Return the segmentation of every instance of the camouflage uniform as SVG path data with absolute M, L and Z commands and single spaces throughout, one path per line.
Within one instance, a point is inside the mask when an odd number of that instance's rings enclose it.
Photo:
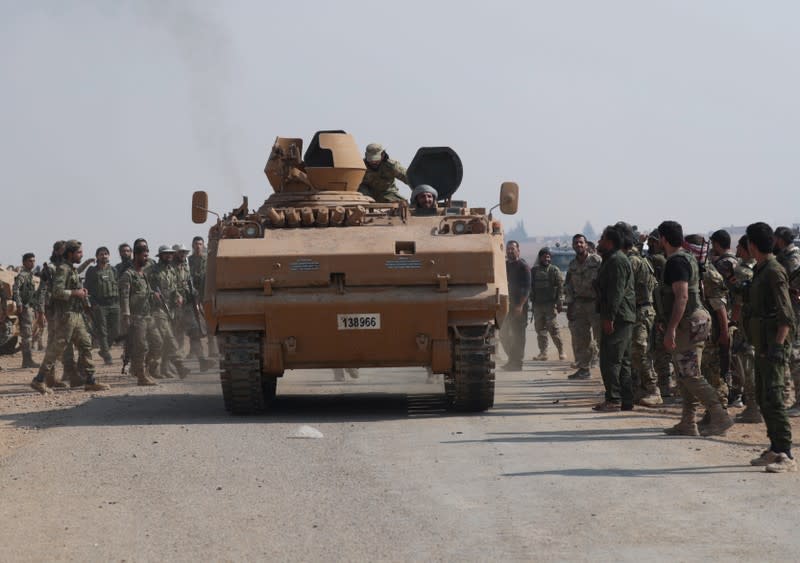
M 47 325 L 47 335 L 48 347 L 51 340 L 55 339 L 58 332 L 58 325 L 61 321 L 60 309 L 56 307 L 53 297 L 53 285 L 57 270 L 62 263 L 62 257 L 53 255 L 49 264 L 45 262 L 42 266 L 40 274 L 39 303 L 39 310 L 44 312 Z M 82 383 L 75 360 L 74 347 L 72 342 L 67 342 L 61 358 L 64 369 L 64 377 L 69 379 L 73 386 L 78 386 Z M 55 381 L 54 363 L 51 370 L 47 375 L 49 383 Z
M 114 269 L 116 274 L 117 280 L 120 280 L 123 274 L 129 269 L 133 267 L 133 263 L 132 260 L 124 260 L 114 266 Z
M 181 377 L 185 377 L 188 372 L 178 356 L 178 344 L 172 329 L 172 319 L 179 296 L 174 270 L 168 263 L 159 262 L 145 269 L 145 271 L 150 287 L 156 295 L 152 311 L 153 327 L 160 337 L 162 344 L 162 354 L 161 375 L 168 376 L 168 363 L 175 365 Z
M 563 282 L 560 270 L 553 263 L 546 266 L 538 262 L 531 270 L 531 276 L 532 280 L 530 296 L 530 300 L 533 307 L 533 318 L 540 354 L 539 359 L 547 359 L 548 332 L 558 351 L 559 356 L 563 356 L 563 346 L 557 321 L 557 308 L 561 305 L 563 290 Z
M 698 264 L 694 256 L 680 248 L 667 260 L 661 280 L 660 295 L 664 317 L 662 321 L 666 325 L 672 313 L 675 298 L 671 284 L 666 281 L 667 272 L 672 260 L 686 259 L 691 272 L 688 282 L 688 300 L 683 316 L 676 328 L 675 343 L 676 347 L 673 353 L 673 362 L 676 369 L 678 387 L 682 396 L 682 415 L 680 423 L 666 431 L 668 434 L 685 435 L 697 435 L 698 431 L 695 420 L 696 409 L 701 402 L 710 414 L 708 434 L 716 434 L 724 432 L 732 423 L 722 407 L 716 392 L 702 376 L 700 366 L 703 349 L 710 330 L 711 319 L 707 310 L 703 307 L 700 292 L 700 276 Z
M 588 254 L 582 263 L 576 258 L 570 262 L 566 276 L 564 287 L 565 293 L 565 299 L 568 309 L 569 328 L 572 336 L 572 343 L 575 360 L 579 370 L 588 370 L 598 351 L 596 342 L 601 334 L 600 317 L 595 306 L 596 296 L 593 284 L 597 276 L 602 260 L 598 254 Z
M 789 244 L 776 255 L 777 260 L 786 270 L 789 280 L 790 291 L 793 295 L 792 304 L 795 317 L 795 325 L 800 327 L 800 249 L 793 244 Z M 794 384 L 794 403 L 791 409 L 791 416 L 800 416 L 800 330 L 796 330 L 794 336 L 788 356 L 788 366 L 791 379 Z
M 36 389 L 45 393 L 44 383 L 49 379 L 48 383 L 54 383 L 52 376 L 56 359 L 62 356 L 68 343 L 74 344 L 78 351 L 77 371 L 85 378 L 86 390 L 101 390 L 109 388 L 102 384 L 96 384 L 94 377 L 95 369 L 92 361 L 91 340 L 83 314 L 84 302 L 82 298 L 72 296 L 71 291 L 83 288 L 77 269 L 71 264 L 63 263 L 58 266 L 53 277 L 51 298 L 54 316 L 57 320 L 54 331 L 50 333 L 44 359 L 39 371 L 31 385 Z
M 366 160 L 365 163 L 367 168 L 363 179 L 359 187 L 359 192 L 365 195 L 372 197 L 377 203 L 385 203 L 402 202 L 407 201 L 399 193 L 395 182 L 395 178 L 407 184 L 408 184 L 406 169 L 394 160 L 385 157 L 376 168 L 372 168 Z
M 93 266 L 87 270 L 85 282 L 92 308 L 92 315 L 94 327 L 100 350 L 99 354 L 107 363 L 111 363 L 110 346 L 118 337 L 120 318 L 118 281 L 116 270 L 107 264 L 104 268 Z
M 749 287 L 752 282 L 755 260 L 747 262 L 741 262 L 734 270 L 730 285 L 730 290 L 733 306 L 740 309 L 739 325 L 734 332 L 731 339 L 732 365 L 736 378 L 743 390 L 746 406 L 745 410 L 737 416 L 737 422 L 763 422 L 756 399 L 754 367 L 755 363 L 755 354 L 748 331 L 749 319 Z
M 159 360 L 161 356 L 162 343 L 159 332 L 155 329 L 151 313 L 153 296 L 145 274 L 132 267 L 125 271 L 119 281 L 120 311 L 123 318 L 129 316 L 128 332 L 126 336 L 126 351 L 131 363 L 131 372 L 141 385 L 150 385 L 153 383 L 145 376 L 145 364 L 151 376 L 159 377 Z
M 671 397 L 672 393 L 670 380 L 672 373 L 672 355 L 664 347 L 663 323 L 656 323 L 653 330 L 653 345 L 647 350 L 655 372 L 662 397 Z M 660 296 L 660 284 L 667 258 L 661 253 L 648 253 L 647 258 L 653 269 L 656 284 L 653 294 L 655 319 L 664 318 Z
M 711 312 L 711 329 L 703 351 L 701 369 L 702 374 L 711 386 L 717 391 L 722 407 L 727 409 L 729 389 L 725 378 L 727 373 L 723 374 L 723 354 L 729 354 L 729 348 L 723 349 L 719 343 L 721 332 L 720 322 L 717 315 L 722 314 L 729 318 L 728 305 L 730 300 L 724 278 L 713 263 L 708 262 L 703 273 L 703 306 Z M 730 365 L 728 360 L 724 365 Z
M 171 264 L 173 271 L 176 285 L 177 293 L 182 299 L 181 305 L 176 303 L 173 318 L 173 332 L 176 338 L 179 352 L 183 351 L 185 337 L 190 330 L 193 323 L 191 317 L 192 313 L 191 308 L 187 305 L 189 302 L 190 272 L 186 261 Z
M 15 278 L 13 288 L 12 298 L 16 305 L 23 358 L 23 367 L 39 367 L 33 364 L 31 347 L 35 317 L 38 305 L 33 271 L 22 269 Z
M 207 258 L 206 254 L 198 255 L 193 254 L 188 257 L 188 261 L 191 281 L 197 303 L 201 308 L 203 307 L 206 278 Z M 190 334 L 190 348 L 198 357 L 202 357 L 203 353 L 201 341 L 201 332 L 198 326 L 196 334 Z M 216 338 L 211 334 L 208 334 L 208 356 L 217 356 Z M 200 322 L 204 322 L 203 318 Z
M 653 292 L 656 286 L 656 280 L 651 263 L 640 255 L 638 251 L 634 248 L 627 253 L 633 272 L 636 307 L 636 320 L 633 328 L 631 344 L 631 365 L 633 376 L 635 396 L 640 394 L 651 398 L 653 402 L 658 402 L 656 396 L 660 397 L 657 378 L 652 366 L 651 356 L 648 352 L 655 318 L 655 309 L 653 303 Z

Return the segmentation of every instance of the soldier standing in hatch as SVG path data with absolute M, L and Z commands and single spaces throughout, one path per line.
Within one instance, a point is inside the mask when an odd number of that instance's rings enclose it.
M 97 265 L 89 268 L 86 273 L 85 284 L 92 307 L 92 315 L 94 326 L 100 349 L 99 354 L 106 365 L 113 364 L 109 346 L 118 338 L 120 318 L 118 281 L 116 270 L 109 263 L 110 253 L 107 247 L 99 247 L 95 254 Z
M 36 289 L 34 281 L 35 254 L 27 253 L 22 256 L 22 269 L 15 278 L 13 287 L 12 298 L 16 305 L 23 358 L 22 363 L 22 368 L 38 368 L 39 364 L 35 363 L 32 358 L 32 343 L 33 327 L 37 313 Z
M 36 376 L 31 383 L 31 387 L 43 394 L 52 392 L 46 380 L 52 377 L 55 360 L 62 355 L 68 343 L 74 344 L 78 350 L 78 370 L 85 379 L 84 390 L 89 391 L 100 391 L 110 389 L 108 385 L 96 382 L 94 375 L 95 371 L 91 354 L 91 339 L 83 315 L 84 303 L 88 294 L 81 282 L 75 264 L 80 263 L 83 256 L 80 242 L 73 240 L 65 242 L 63 261 L 58 267 L 53 278 L 52 299 L 55 313 L 59 319 L 53 338 L 49 338 L 44 360 Z
M 578 371 L 568 376 L 568 379 L 589 379 L 592 360 L 597 354 L 596 341 L 600 335 L 600 317 L 596 309 L 596 293 L 593 285 L 598 273 L 602 260 L 597 254 L 589 253 L 587 241 L 583 234 L 575 234 L 571 243 L 577 255 L 569 264 L 564 286 L 569 326 L 572 337 L 572 345 Z
M 398 162 L 390 158 L 381 145 L 376 143 L 371 143 L 366 148 L 364 161 L 366 165 L 366 171 L 363 179 L 359 187 L 359 192 L 372 198 L 378 203 L 406 202 L 405 198 L 401 197 L 394 181 L 397 179 L 408 185 L 406 169 Z
M 560 361 L 566 360 L 557 320 L 557 315 L 562 309 L 563 282 L 560 270 L 555 266 L 551 264 L 551 254 L 549 249 L 545 247 L 539 250 L 536 264 L 531 270 L 531 286 L 530 300 L 533 307 L 533 318 L 539 350 L 539 355 L 534 357 L 533 360 L 542 361 L 547 360 L 548 338 L 549 333 L 557 349 Z
M 756 260 L 753 280 L 749 290 L 749 330 L 755 349 L 755 372 L 756 394 L 770 441 L 770 447 L 759 456 L 751 461 L 752 465 L 765 466 L 767 472 L 779 473 L 797 471 L 797 465 L 791 454 L 792 437 L 791 428 L 784 404 L 784 379 L 786 361 L 794 328 L 795 317 L 790 298 L 787 272 L 778 262 L 773 254 L 773 231 L 766 223 L 759 222 L 749 225 L 746 230 L 750 255 Z

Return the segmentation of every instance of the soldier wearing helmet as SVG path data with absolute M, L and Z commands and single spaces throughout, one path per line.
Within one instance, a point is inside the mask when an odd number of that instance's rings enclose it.
M 390 158 L 382 146 L 376 143 L 372 143 L 366 146 L 364 161 L 366 166 L 365 175 L 359 187 L 359 192 L 372 198 L 379 203 L 405 202 L 406 201 L 399 193 L 395 182 L 396 178 L 408 185 L 406 169 L 398 162 Z

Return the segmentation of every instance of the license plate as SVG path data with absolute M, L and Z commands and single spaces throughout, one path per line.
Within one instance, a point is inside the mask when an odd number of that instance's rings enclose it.
M 380 314 L 337 314 L 337 325 L 339 330 L 376 330 L 381 328 L 381 318 Z

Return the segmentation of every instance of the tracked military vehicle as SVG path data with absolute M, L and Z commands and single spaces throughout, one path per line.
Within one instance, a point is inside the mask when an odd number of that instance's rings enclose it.
M 302 139 L 277 137 L 271 149 L 264 172 L 274 192 L 256 210 L 250 209 L 246 196 L 240 206 L 219 217 L 210 230 L 204 307 L 209 330 L 220 338 L 222 395 L 226 409 L 236 414 L 263 413 L 275 398 L 277 379 L 297 368 L 317 368 L 422 366 L 442 375 L 450 408 L 463 411 L 484 411 L 492 406 L 494 398 L 494 335 L 509 310 L 502 226 L 485 208 L 474 208 L 452 198 L 463 177 L 460 157 L 449 147 L 420 148 L 408 169 L 409 183 L 433 185 L 440 194 L 437 209 L 418 210 L 404 203 L 378 203 L 357 191 L 366 168 L 354 139 L 343 131 L 325 131 L 316 133 L 302 158 Z M 508 181 L 501 186 L 499 206 L 504 213 L 516 213 L 518 186 Z M 205 223 L 209 212 L 206 192 L 194 192 L 192 212 L 194 223 Z

